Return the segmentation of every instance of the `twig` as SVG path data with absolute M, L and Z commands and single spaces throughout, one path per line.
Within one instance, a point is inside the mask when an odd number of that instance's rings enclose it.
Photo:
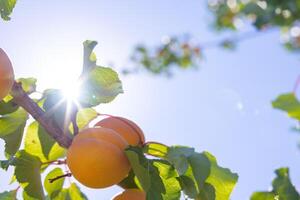
M 71 177 L 73 175 L 70 173 L 66 173 L 68 174 L 61 175 L 51 179 L 48 179 L 50 183 L 56 182 L 55 181 L 60 179 L 63 178 L 67 177 Z
M 293 92 L 295 95 L 300 84 L 300 74 L 297 78 L 297 79 L 294 85 Z
M 54 140 L 58 142 L 59 145 L 65 148 L 67 148 L 71 145 L 72 141 L 72 137 L 70 132 L 68 131 L 64 132 L 62 128 L 53 120 L 47 116 L 45 112 L 31 99 L 23 89 L 20 83 L 14 82 L 14 84 L 11 91 L 11 95 L 13 96 L 13 101 L 17 104 L 25 109 L 33 118 L 39 122 L 39 123 Z

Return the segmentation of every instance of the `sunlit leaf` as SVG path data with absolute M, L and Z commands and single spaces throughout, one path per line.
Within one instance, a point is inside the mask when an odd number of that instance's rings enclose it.
M 153 163 L 154 166 L 157 167 L 160 176 L 162 180 L 165 187 L 166 192 L 163 195 L 163 199 L 166 200 L 179 200 L 181 196 L 181 187 L 179 182 L 177 178 L 178 176 L 178 174 L 172 165 L 165 161 L 161 160 L 155 160 Z
M 41 162 L 38 157 L 32 155 L 23 150 L 19 151 L 16 155 L 15 164 L 15 171 L 14 173 L 18 182 L 20 183 L 26 193 L 33 198 L 40 199 L 44 199 L 44 195 L 43 188 L 41 181 L 40 169 L 41 167 Z
M 168 152 L 168 147 L 162 144 L 156 143 L 149 143 L 144 146 L 144 152 L 147 154 L 161 158 L 164 158 Z
M 80 109 L 77 114 L 77 125 L 79 129 L 80 130 L 84 128 L 94 119 L 98 116 L 98 114 L 94 109 L 90 108 L 83 108 L 85 109 Z
M 252 200 L 274 200 L 276 199 L 276 195 L 271 192 L 256 192 L 252 194 L 251 199 Z
M 16 111 L 19 107 L 18 105 L 13 102 L 13 100 L 8 100 L 10 101 L 6 102 L 3 100 L 1 100 L 0 103 L 0 115 L 4 115 L 12 113 Z
M 21 78 L 17 79 L 17 82 L 21 83 L 22 85 L 23 90 L 28 94 L 30 94 L 36 91 L 36 85 L 37 79 L 35 78 Z
M 275 171 L 275 172 L 277 176 L 272 182 L 273 190 L 269 192 L 256 192 L 252 194 L 251 199 L 252 200 L 271 200 L 275 199 L 284 200 L 299 200 L 300 196 L 293 184 L 291 183 L 289 175 L 289 171 L 288 168 L 280 168 Z
M 86 195 L 83 194 L 78 186 L 74 183 L 72 183 L 68 190 L 69 194 L 71 200 L 87 200 L 88 198 L 87 199 Z
M 205 182 L 210 184 L 214 187 L 215 191 L 215 196 L 216 196 L 215 200 L 227 200 L 229 199 L 232 192 L 238 179 L 238 175 L 236 173 L 232 173 L 229 169 L 221 167 L 217 164 L 216 158 L 208 152 L 204 152 L 204 154 L 209 160 L 211 164 L 211 167 L 209 176 Z
M 20 108 L 17 111 L 0 117 L 0 138 L 4 140 L 5 142 L 5 152 L 8 157 L 14 155 L 18 150 L 21 144 L 22 139 L 24 130 L 28 116 L 27 112 L 23 110 L 25 109 Z
M 42 162 L 45 162 L 55 160 L 65 155 L 65 149 L 59 146 L 55 140 L 45 131 L 43 127 L 40 126 L 37 122 L 33 122 L 28 126 L 27 131 L 25 138 L 25 150 L 35 156 L 39 157 Z
M 146 193 L 147 195 L 147 199 L 156 200 L 163 200 L 163 194 L 165 194 L 166 190 L 162 180 L 159 174 L 158 168 L 153 165 L 153 161 L 146 158 L 143 153 L 142 149 L 138 147 L 130 147 L 126 149 L 126 154 L 129 160 L 133 170 L 137 178 L 143 189 Z
M 296 97 L 293 93 L 289 93 L 281 95 L 275 99 L 272 103 L 273 107 L 281 110 L 286 111 L 289 116 L 298 120 L 300 120 L 300 103 Z
M 99 66 L 92 68 L 86 75 L 86 77 L 83 82 L 80 98 L 80 102 L 84 105 L 92 106 L 96 106 L 101 103 L 108 103 L 112 101 L 118 94 L 123 93 L 122 84 L 118 76 L 118 75 L 113 69 L 105 67 L 100 67 Z
M 168 153 L 166 157 L 169 162 L 174 165 L 175 168 L 180 176 L 178 180 L 179 180 L 182 187 L 185 193 L 191 198 L 195 198 L 204 186 L 206 180 L 210 174 L 211 168 L 210 162 L 206 156 L 202 154 L 195 152 L 193 148 L 177 146 L 173 147 L 170 147 Z
M 65 178 L 61 178 L 51 183 L 50 180 L 51 179 L 55 178 L 64 174 L 61 168 L 56 168 L 49 172 L 45 178 L 44 182 L 44 186 L 49 198 L 52 199 L 56 197 L 60 192 L 63 188 L 63 186 Z
M 83 43 L 84 49 L 83 67 L 82 76 L 83 76 L 94 67 L 96 66 L 96 63 L 97 59 L 95 53 L 94 54 L 93 50 L 97 44 L 97 42 L 95 41 L 87 40 Z
M 1 193 L 0 194 L 0 200 L 17 200 L 17 190 L 11 190 L 13 191 L 8 191 Z
M 4 20 L 10 20 L 10 17 L 9 17 L 13 10 L 17 1 L 18 0 L 1 0 L 0 3 L 0 10 L 1 18 Z

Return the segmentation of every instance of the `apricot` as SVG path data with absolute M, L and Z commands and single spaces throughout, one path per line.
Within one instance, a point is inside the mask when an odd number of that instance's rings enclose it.
M 128 143 L 129 144 L 133 146 L 143 145 L 145 142 L 145 137 L 142 130 L 138 126 L 137 124 L 136 124 L 132 121 L 122 117 L 108 117 L 104 119 L 95 124 L 97 125 L 94 126 L 98 126 L 107 128 L 111 129 L 115 131 L 123 137 Z
M 68 150 L 67 155 L 67 164 L 72 174 L 79 182 L 88 187 L 93 188 L 103 188 L 108 187 L 114 185 L 118 183 L 125 178 L 128 174 L 130 169 L 130 165 L 128 160 L 125 154 L 118 146 L 106 141 L 98 139 L 91 137 L 93 138 L 79 138 L 72 143 Z
M 14 81 L 14 74 L 12 64 L 9 58 L 5 52 L 0 48 L 0 100 L 4 98 L 10 91 L 13 85 Z
M 73 142 L 75 142 L 80 139 L 89 138 L 91 139 L 92 138 L 105 141 L 113 144 L 120 148 L 123 151 L 128 145 L 127 141 L 117 133 L 114 130 L 106 128 L 98 127 L 94 127 L 96 128 L 88 128 L 83 130 L 74 138 Z
M 146 193 L 144 191 L 137 189 L 128 189 L 119 194 L 114 197 L 113 200 L 146 200 Z

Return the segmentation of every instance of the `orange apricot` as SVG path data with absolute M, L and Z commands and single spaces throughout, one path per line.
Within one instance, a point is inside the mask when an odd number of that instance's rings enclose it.
M 144 191 L 137 189 L 128 189 L 126 190 L 121 193 L 116 195 L 113 199 L 114 200 L 146 200 L 146 193 Z
M 105 141 L 113 144 L 117 146 L 123 151 L 128 145 L 127 141 L 117 133 L 114 130 L 106 128 L 99 127 L 96 127 L 92 128 L 88 128 L 83 130 L 77 135 L 75 137 L 73 141 L 74 142 L 75 140 L 75 142 L 80 139 L 87 138 L 92 138 Z
M 67 152 L 67 164 L 72 174 L 79 182 L 88 187 L 93 188 L 103 188 L 108 187 L 114 185 L 118 183 L 125 178 L 128 174 L 130 169 L 130 165 L 128 160 L 124 152 L 122 152 L 120 148 L 113 144 L 109 142 L 103 140 L 92 138 L 83 138 L 79 139 L 72 143 Z
M 98 126 L 112 129 L 122 136 L 128 143 L 129 144 L 135 146 L 139 145 L 143 145 L 145 142 L 145 137 L 143 131 L 139 128 L 137 124 L 136 124 L 132 121 L 122 117 L 108 117 L 104 119 L 95 124 L 97 125 L 94 126 Z
M 0 48 L 0 100 L 4 98 L 10 91 L 13 85 L 14 81 L 14 74 L 12 64 L 9 58 L 5 52 Z

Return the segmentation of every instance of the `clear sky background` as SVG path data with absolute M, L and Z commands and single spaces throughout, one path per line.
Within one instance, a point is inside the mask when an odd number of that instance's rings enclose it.
M 216 156 L 220 165 L 228 167 L 241 176 L 232 195 L 232 200 L 247 200 L 253 191 L 269 189 L 276 168 L 284 166 L 290 167 L 292 180 L 300 190 L 300 150 L 296 147 L 300 136 L 289 129 L 296 124 L 283 113 L 273 109 L 270 103 L 278 94 L 291 91 L 294 83 L 300 71 L 298 55 L 289 53 L 282 48 L 279 42 L 279 33 L 275 31 L 241 43 L 236 52 L 228 52 L 218 49 L 205 50 L 205 58 L 198 70 L 177 72 L 173 78 L 155 77 L 145 73 L 122 77 L 125 93 L 117 97 L 113 103 L 99 106 L 99 111 L 127 117 L 138 123 L 144 131 L 148 140 L 153 140 L 168 144 L 181 144 L 195 147 L 199 151 L 207 150 Z M 118 71 L 123 67 L 130 67 L 129 56 L 137 42 L 152 45 L 158 44 L 164 35 L 181 35 L 188 32 L 201 42 L 211 41 L 221 37 L 210 29 L 211 16 L 206 7 L 206 1 L 186 0 L 158 0 L 144 1 L 132 0 L 128 1 L 118 0 L 105 1 L 101 0 L 71 1 L 51 0 L 53 1 L 19 1 L 9 22 L 0 21 L 0 46 L 11 56 L 17 77 L 37 77 L 39 82 L 39 90 L 52 87 L 62 87 L 72 83 L 81 72 L 82 58 L 82 42 L 87 39 L 97 40 L 99 44 L 95 50 L 102 65 L 113 63 Z M 108 200 L 121 189 L 117 187 L 101 190 L 94 190 L 81 187 L 86 194 L 92 199 Z M 11 189 L 16 186 L 7 186 L 11 175 L 0 171 L 0 191 Z M 4 158 L 1 152 L 0 159 Z

